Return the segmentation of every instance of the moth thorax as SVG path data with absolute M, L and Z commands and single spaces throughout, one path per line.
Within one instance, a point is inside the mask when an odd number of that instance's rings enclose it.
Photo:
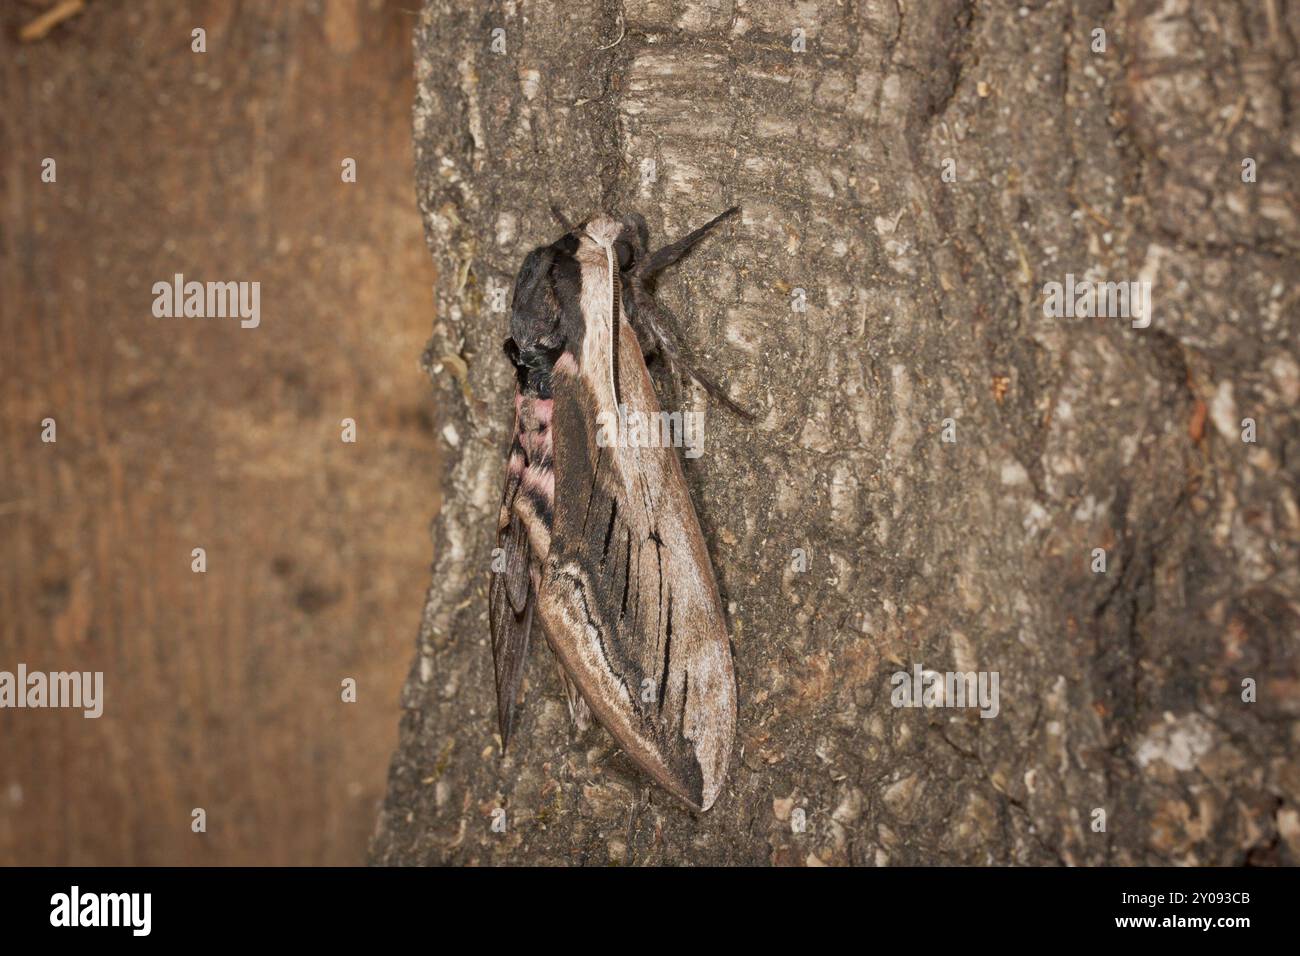
M 619 327 L 621 320 L 621 285 L 617 257 L 612 244 L 620 233 L 620 224 L 601 216 L 586 226 L 587 255 L 579 254 L 579 260 L 582 264 L 582 285 L 581 306 L 583 314 L 584 334 L 582 365 L 589 382 L 601 392 L 609 391 L 605 397 L 613 408 L 619 403 Z

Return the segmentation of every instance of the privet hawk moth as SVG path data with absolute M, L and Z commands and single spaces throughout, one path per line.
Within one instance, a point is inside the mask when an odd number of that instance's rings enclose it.
M 516 371 L 515 423 L 498 523 L 498 571 L 492 575 L 489 601 L 500 732 L 504 751 L 514 726 L 531 631 L 537 621 L 556 657 L 574 723 L 584 730 L 593 714 L 634 761 L 665 788 L 699 811 L 713 805 L 728 770 L 736 713 L 736 687 L 728 635 L 714 573 L 675 448 L 602 439 L 602 424 L 637 411 L 652 419 L 661 410 L 643 355 L 652 349 L 682 368 L 733 410 L 748 417 L 713 381 L 686 365 L 666 331 L 666 310 L 653 299 L 655 277 L 737 209 L 732 208 L 678 241 L 650 253 L 644 219 L 634 215 L 617 220 L 602 214 L 573 229 L 555 209 L 566 235 L 527 254 L 515 284 L 506 353 Z

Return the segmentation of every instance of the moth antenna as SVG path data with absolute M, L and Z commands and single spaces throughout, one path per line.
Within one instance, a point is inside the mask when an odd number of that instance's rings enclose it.
M 560 210 L 557 204 L 552 203 L 549 208 L 553 216 L 561 226 L 565 229 L 566 233 L 573 231 L 573 227 Z
M 702 226 L 696 229 L 684 237 L 654 252 L 646 259 L 645 264 L 639 271 L 644 278 L 651 279 L 654 275 L 677 262 L 696 244 L 720 223 L 739 212 L 739 207 L 731 207 Z

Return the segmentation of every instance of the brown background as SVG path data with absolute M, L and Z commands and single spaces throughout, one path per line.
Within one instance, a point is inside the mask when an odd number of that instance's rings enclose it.
M 21 42 L 19 30 L 51 5 L 13 2 L 0 9 L 0 200 L 3 204 L 0 291 L 0 669 L 104 671 L 106 712 L 97 722 L 70 711 L 0 710 L 0 863 L 81 864 L 361 863 L 396 735 L 399 685 L 409 659 L 430 553 L 427 525 L 435 507 L 433 434 L 417 358 L 429 330 L 433 278 L 411 184 L 411 15 L 396 3 L 334 1 L 286 4 L 93 2 L 38 41 Z M 261 281 L 261 327 L 244 331 L 233 319 L 154 319 L 151 285 L 178 272 L 197 280 Z M 341 703 L 340 681 L 357 678 L 359 702 Z M 40 421 L 56 418 L 58 443 L 41 444 Z M 358 421 L 358 443 L 341 443 L 339 422 Z M 207 549 L 207 574 L 189 569 L 194 546 Z M 57 159 L 57 183 L 41 183 L 42 158 Z M 340 182 L 342 158 L 357 160 L 358 182 Z M 194 807 L 207 810 L 207 833 L 190 832 Z M 193 28 L 207 30 L 207 53 L 190 51 Z

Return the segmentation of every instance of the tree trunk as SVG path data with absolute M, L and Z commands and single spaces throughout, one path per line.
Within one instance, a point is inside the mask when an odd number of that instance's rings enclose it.
M 418 193 L 439 275 L 436 328 L 426 356 L 447 448 L 433 572 L 373 856 L 375 863 L 1224 864 L 1300 860 L 1300 649 L 1296 274 L 1300 131 L 1291 108 L 1300 86 L 1300 4 L 1026 0 L 1025 5 L 881 0 L 631 0 L 590 13 L 584 5 L 503 3 L 471 18 L 453 0 L 428 0 L 416 37 Z M 509 315 L 493 310 L 493 287 L 508 287 L 527 250 L 557 237 L 549 202 L 577 221 L 599 210 L 644 213 L 655 239 L 674 238 L 734 203 L 744 214 L 665 277 L 660 293 L 681 319 L 683 345 L 761 417 L 752 426 L 710 405 L 705 456 L 685 464 L 730 619 L 739 692 L 737 739 L 729 779 L 712 811 L 692 815 L 635 769 L 600 727 L 574 732 L 544 642 L 535 638 L 522 721 L 504 759 L 497 736 L 485 595 L 511 414 L 512 370 L 500 353 Z M 1151 282 L 1152 318 L 1046 316 L 1054 281 Z M 995 707 L 896 707 L 917 670 L 997 675 Z

